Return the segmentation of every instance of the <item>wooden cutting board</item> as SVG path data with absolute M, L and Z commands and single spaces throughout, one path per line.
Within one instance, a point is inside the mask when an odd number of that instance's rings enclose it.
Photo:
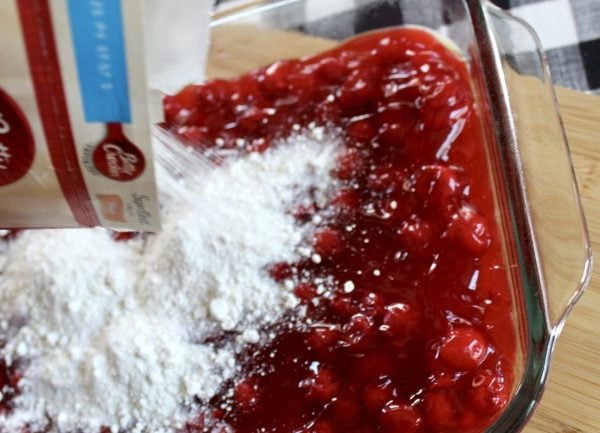
M 600 270 L 597 265 L 593 272 L 591 284 L 571 314 L 556 347 L 547 387 L 540 405 L 525 432 L 530 433 L 593 433 L 600 432 Z M 592 243 L 593 250 L 597 255 L 600 250 L 600 97 L 589 95 L 563 88 L 556 88 L 571 151 Z
M 591 285 L 571 314 L 557 345 L 545 393 L 540 404 L 524 433 L 600 433 L 600 269 L 596 268 Z M 215 31 L 209 58 L 208 76 L 222 78 L 235 76 L 252 68 L 283 58 L 297 57 L 314 53 L 334 46 L 335 42 L 299 34 L 272 30 L 249 30 L 247 26 L 231 27 Z M 594 249 L 600 252 L 600 97 L 593 96 L 562 88 L 556 88 L 570 145 Z

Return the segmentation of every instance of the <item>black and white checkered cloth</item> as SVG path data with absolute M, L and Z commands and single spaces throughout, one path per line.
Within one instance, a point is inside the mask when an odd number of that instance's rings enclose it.
M 600 0 L 492 0 L 499 6 L 509 10 L 512 14 L 525 20 L 535 29 L 540 39 L 550 66 L 553 81 L 557 84 L 581 90 L 600 91 Z
M 554 84 L 600 93 L 600 0 L 490 0 L 495 4 L 510 11 L 514 15 L 527 21 L 537 32 L 549 63 Z M 298 4 L 297 16 L 298 28 L 308 33 L 329 38 L 342 39 L 359 32 L 388 25 L 396 25 L 400 23 L 423 22 L 423 16 L 410 17 L 410 9 L 397 7 L 403 3 L 416 0 L 306 0 L 304 4 Z M 444 16 L 431 16 L 431 27 L 436 28 L 436 24 L 443 25 Z M 289 14 L 285 15 L 281 21 L 289 21 Z M 409 11 L 403 14 L 401 10 Z

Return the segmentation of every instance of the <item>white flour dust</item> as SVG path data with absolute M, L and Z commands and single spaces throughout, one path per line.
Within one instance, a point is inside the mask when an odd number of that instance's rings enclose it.
M 12 430 L 26 424 L 43 426 L 50 419 L 53 431 L 97 431 L 103 425 L 116 432 L 125 429 L 135 432 L 174 432 L 185 420 L 186 411 L 195 396 L 206 401 L 235 373 L 235 354 L 245 343 L 260 340 L 260 327 L 275 321 L 297 302 L 289 289 L 270 278 L 265 268 L 270 264 L 294 259 L 304 234 L 290 213 L 291 206 L 310 191 L 323 193 L 327 189 L 339 142 L 318 128 L 297 136 L 262 154 L 251 154 L 206 172 L 181 186 L 192 200 L 173 200 L 164 212 L 162 232 L 144 241 L 114 242 L 108 232 L 101 230 L 28 230 L 0 249 L 0 310 L 2 338 L 7 342 L 0 355 L 10 362 L 22 360 L 24 375 L 20 383 L 21 392 L 13 401 L 14 411 L 0 417 L 0 425 Z M 239 333 L 236 342 L 219 349 L 209 344 L 197 343 L 209 332 L 219 329 Z

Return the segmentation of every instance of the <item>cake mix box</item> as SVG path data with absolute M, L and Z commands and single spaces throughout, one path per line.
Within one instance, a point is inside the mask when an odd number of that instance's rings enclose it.
M 102 226 L 119 230 L 156 231 L 159 227 L 159 212 L 151 144 L 151 124 L 161 121 L 161 92 L 175 90 L 185 83 L 202 78 L 209 10 L 209 2 L 186 0 L 172 2 L 129 0 L 8 0 L 0 2 L 0 164 L 0 228 Z M 176 22 L 180 27 L 171 32 L 165 32 L 165 26 Z

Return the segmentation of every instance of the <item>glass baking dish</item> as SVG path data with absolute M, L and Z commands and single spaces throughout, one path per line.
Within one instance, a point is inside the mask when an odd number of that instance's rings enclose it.
M 238 73 L 282 59 L 314 54 L 329 48 L 359 32 L 402 24 L 419 25 L 436 30 L 453 41 L 464 55 L 471 68 L 474 93 L 481 109 L 490 171 L 495 187 L 498 225 L 502 227 L 513 292 L 514 324 L 519 339 L 515 367 L 515 385 L 509 405 L 488 429 L 488 433 L 513 432 L 522 429 L 540 398 L 548 371 L 552 350 L 568 314 L 589 282 L 592 258 L 589 239 L 567 143 L 547 66 L 536 35 L 528 25 L 485 0 L 406 0 L 387 4 L 383 14 L 367 2 L 341 0 L 325 3 L 313 0 L 282 0 L 245 2 L 215 14 L 211 26 L 211 51 L 207 71 L 208 78 L 227 78 L 233 75 L 224 65 L 235 63 Z M 359 8 L 362 16 L 370 16 L 372 20 L 361 24 L 356 19 Z

